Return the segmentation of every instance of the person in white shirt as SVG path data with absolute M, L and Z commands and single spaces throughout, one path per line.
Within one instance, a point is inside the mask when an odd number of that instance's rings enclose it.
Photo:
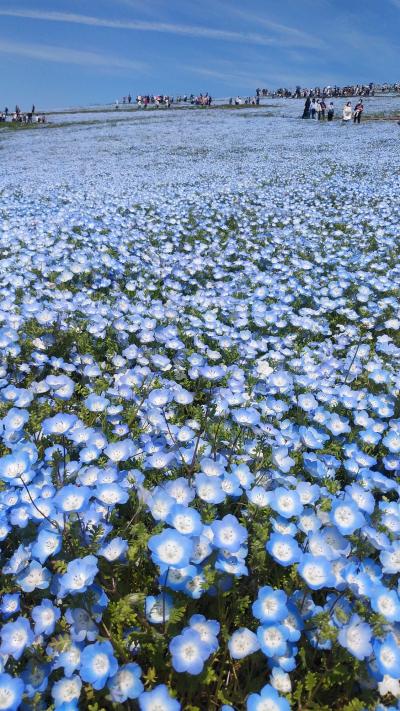
M 350 101 L 348 101 L 343 108 L 343 112 L 342 117 L 343 123 L 348 123 L 351 121 L 353 112 L 352 111 L 352 106 Z
M 315 99 L 312 99 L 310 107 L 311 113 L 311 118 L 314 119 L 316 118 L 317 105 Z

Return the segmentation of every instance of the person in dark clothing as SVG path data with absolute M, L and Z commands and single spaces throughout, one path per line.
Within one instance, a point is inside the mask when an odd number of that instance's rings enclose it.
M 309 96 L 308 96 L 305 103 L 302 119 L 309 119 L 310 117 L 310 110 L 311 100 Z
M 319 118 L 322 120 L 325 120 L 326 108 L 326 104 L 323 98 L 320 102 L 320 105 L 321 109 Z
M 131 103 L 132 98 L 130 94 L 128 96 L 128 104 L 132 104 Z
M 364 109 L 364 108 L 362 100 L 360 100 L 355 107 L 354 111 L 354 115 L 353 122 L 356 123 L 360 124 L 361 120 L 361 116 Z
M 333 102 L 330 102 L 327 113 L 328 121 L 332 121 L 334 116 L 334 106 Z
M 32 112 L 31 110 L 32 116 L 35 112 L 35 106 L 33 103 L 32 108 Z

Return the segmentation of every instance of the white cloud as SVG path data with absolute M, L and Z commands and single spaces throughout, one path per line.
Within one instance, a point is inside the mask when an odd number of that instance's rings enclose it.
M 90 26 L 139 31 L 164 33 L 225 41 L 238 42 L 259 45 L 266 45 L 279 46 L 288 44 L 287 36 L 283 39 L 252 32 L 242 32 L 219 29 L 198 25 L 190 25 L 138 20 L 117 20 L 57 11 L 43 11 L 24 9 L 0 9 L 0 16 L 16 17 L 29 19 L 70 23 Z M 292 34 L 292 43 L 297 43 Z M 284 26 L 279 25 L 281 31 Z M 296 33 L 295 29 L 290 32 Z
M 143 70 L 145 66 L 143 63 L 134 61 L 105 54 L 83 50 L 78 50 L 56 46 L 25 43 L 0 39 L 0 54 L 5 54 L 9 56 L 24 57 L 52 62 L 104 68 L 111 69 Z
M 287 44 L 291 45 L 317 48 L 324 47 L 326 44 L 324 40 L 297 28 L 280 23 L 270 19 L 265 15 L 260 15 L 249 12 L 248 9 L 241 9 L 228 4 L 220 0 L 214 0 L 224 13 L 228 13 L 239 18 L 243 21 L 257 26 L 260 28 L 264 27 L 281 36 L 282 40 L 282 44 Z

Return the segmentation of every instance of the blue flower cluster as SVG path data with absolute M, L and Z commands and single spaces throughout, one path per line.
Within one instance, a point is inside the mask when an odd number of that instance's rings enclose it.
M 379 178 L 363 165 L 358 135 L 350 139 L 360 164 L 341 163 L 348 175 L 347 183 L 332 157 L 322 184 L 276 156 L 260 184 L 235 175 L 222 190 L 217 173 L 200 186 L 195 181 L 173 185 L 180 166 L 158 189 L 143 178 L 140 191 L 126 175 L 107 192 L 96 171 L 85 195 L 66 172 L 58 182 L 56 172 L 37 195 L 8 186 L 0 196 L 4 225 L 1 237 L 2 301 L 0 308 L 0 709 L 75 711 L 99 700 L 100 707 L 168 711 L 207 708 L 211 696 L 215 708 L 257 711 L 317 708 L 318 694 L 328 694 L 335 662 L 352 670 L 349 700 L 365 697 L 365 708 L 399 708 L 400 686 L 400 329 L 399 206 L 393 202 L 395 174 L 376 161 Z M 294 147 L 289 121 L 281 129 Z

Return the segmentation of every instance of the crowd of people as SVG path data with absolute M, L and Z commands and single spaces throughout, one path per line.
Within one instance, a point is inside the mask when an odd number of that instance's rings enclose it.
M 286 88 L 281 88 L 271 91 L 267 89 L 256 88 L 256 97 L 287 98 L 328 98 L 363 97 L 373 96 L 377 93 L 400 93 L 400 81 L 392 84 L 386 83 L 380 85 L 372 83 L 366 84 L 356 84 L 340 87 L 336 85 L 332 86 L 309 88 L 304 88 L 297 86 L 295 90 Z
M 18 104 L 17 106 L 16 104 L 14 112 L 10 112 L 8 107 L 6 106 L 2 112 L 0 112 L 0 122 L 3 123 L 9 121 L 16 123 L 26 124 L 39 123 L 46 123 L 46 116 L 41 113 L 37 113 L 36 110 L 35 105 L 32 105 L 32 109 L 29 111 L 22 111 Z
M 136 98 L 136 103 L 139 108 L 145 108 L 148 106 L 153 106 L 155 107 L 164 106 L 168 108 L 173 104 L 187 104 L 199 106 L 211 106 L 212 102 L 212 97 L 208 93 L 202 94 L 197 95 L 192 94 L 188 95 L 178 95 L 175 100 L 174 97 L 169 95 L 148 95 L 138 95 Z M 128 103 L 131 103 L 130 98 L 128 95 Z M 118 107 L 118 100 L 116 104 Z
M 243 98 L 238 95 L 235 99 L 231 98 L 229 100 L 229 105 L 233 105 L 237 106 L 242 105 L 259 105 L 260 103 L 260 98 L 259 96 L 251 97 L 247 97 Z
M 212 102 L 212 97 L 208 93 L 196 95 L 192 93 L 192 94 L 188 95 L 186 94 L 177 96 L 176 103 L 188 103 L 192 105 L 211 106 Z
M 335 107 L 333 101 L 327 102 L 324 97 L 322 98 L 318 98 L 307 96 L 304 107 L 302 118 L 307 119 L 325 120 L 326 117 L 328 121 L 333 121 L 335 113 Z M 359 98 L 353 110 L 352 102 L 348 100 L 345 104 L 342 111 L 342 121 L 345 123 L 349 123 L 352 119 L 354 123 L 360 124 L 364 109 L 363 100 Z

